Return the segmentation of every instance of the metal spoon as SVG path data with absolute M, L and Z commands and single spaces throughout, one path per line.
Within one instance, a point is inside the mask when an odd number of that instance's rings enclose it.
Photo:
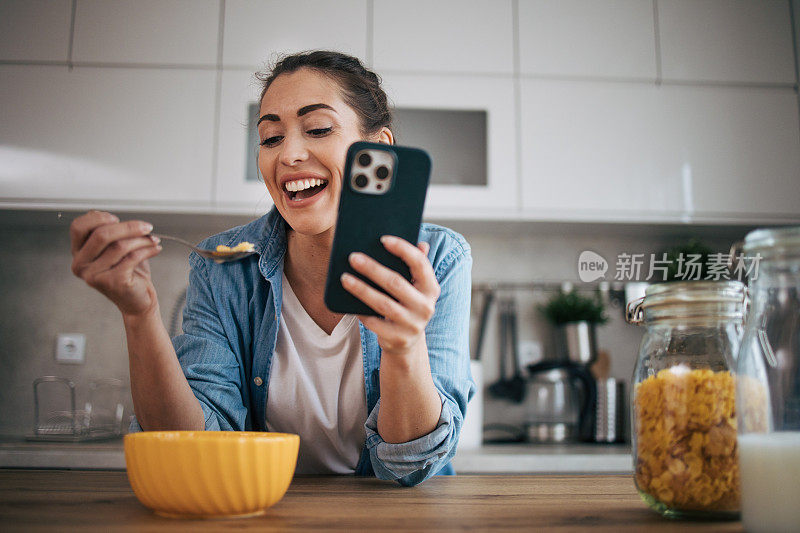
M 255 251 L 220 251 L 198 248 L 188 241 L 172 236 L 161 234 L 151 233 L 148 235 L 164 240 L 170 240 L 181 244 L 191 249 L 203 257 L 214 260 L 217 264 L 239 260 L 249 256 L 255 253 Z M 59 211 L 56 218 L 60 221 L 72 222 Z
M 150 236 L 158 238 L 162 240 L 170 240 L 181 244 L 191 249 L 203 257 L 214 260 L 217 263 L 224 263 L 239 260 L 254 254 L 256 251 L 222 251 L 210 250 L 196 247 L 192 243 L 176 237 L 162 234 L 151 233 Z

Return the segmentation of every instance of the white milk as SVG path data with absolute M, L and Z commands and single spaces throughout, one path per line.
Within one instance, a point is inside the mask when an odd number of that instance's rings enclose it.
M 753 433 L 738 436 L 742 497 L 742 522 L 747 532 L 800 532 L 800 432 L 776 432 L 760 434 Z

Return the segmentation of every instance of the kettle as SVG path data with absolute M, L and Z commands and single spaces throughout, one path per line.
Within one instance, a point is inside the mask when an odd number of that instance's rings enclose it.
M 596 384 L 594 379 L 585 367 L 565 359 L 564 361 L 545 361 L 529 365 L 525 405 L 526 418 L 525 425 L 529 442 L 554 443 L 574 441 L 592 441 L 594 437 L 594 417 L 596 393 Z

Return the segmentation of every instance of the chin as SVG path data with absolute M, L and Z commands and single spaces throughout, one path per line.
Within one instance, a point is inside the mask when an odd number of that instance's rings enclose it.
M 283 217 L 291 228 L 298 233 L 309 236 L 322 234 L 331 229 L 335 226 L 336 218 L 335 212 L 332 216 L 329 212 L 313 212 L 297 213 L 289 211 L 289 213 L 282 213 Z

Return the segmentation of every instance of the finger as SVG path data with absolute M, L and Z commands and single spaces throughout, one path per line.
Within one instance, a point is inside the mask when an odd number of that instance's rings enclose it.
M 425 241 L 421 241 L 417 245 L 426 257 L 428 256 L 430 249 L 430 244 Z M 415 281 L 412 277 L 412 283 Z
M 380 315 L 394 322 L 412 325 L 412 320 L 408 311 L 400 304 L 385 294 L 375 289 L 353 275 L 345 273 L 341 278 L 342 286 L 348 291 Z
M 101 255 L 87 267 L 86 271 L 87 275 L 91 275 L 113 268 L 130 253 L 141 248 L 156 246 L 160 242 L 159 238 L 141 237 L 136 238 L 118 240 L 109 245 Z
M 384 354 L 397 351 L 402 352 L 406 351 L 412 347 L 419 337 L 403 332 L 395 323 L 378 317 L 366 315 L 356 315 L 363 324 L 363 325 L 377 335 L 379 339 L 379 343 Z
M 150 223 L 138 220 L 133 220 L 119 223 L 103 225 L 93 230 L 84 244 L 76 255 L 76 260 L 84 262 L 90 262 L 95 260 L 105 249 L 109 245 L 117 240 L 138 237 L 142 237 L 152 231 L 153 227 Z
M 114 285 L 124 283 L 131 278 L 134 269 L 148 259 L 157 255 L 162 249 L 161 245 L 154 246 L 138 249 L 130 253 L 118 263 L 115 267 L 96 274 L 93 279 L 96 284 L 98 283 L 110 288 Z
M 381 237 L 381 241 L 389 252 L 399 257 L 408 265 L 414 280 L 414 286 L 424 293 L 430 296 L 438 297 L 439 293 L 439 286 L 434 274 L 433 269 L 426 255 L 417 247 L 405 240 L 391 235 L 386 235 Z
M 392 324 L 381 318 L 369 315 L 357 315 L 358 319 L 370 330 L 380 338 L 385 338 L 394 333 Z
M 92 210 L 72 220 L 70 227 L 71 252 L 74 254 L 82 247 L 89 235 L 95 228 L 105 224 L 113 224 L 119 222 L 119 218 L 110 213 L 96 210 Z
M 367 255 L 360 253 L 353 253 L 350 257 L 350 264 L 356 271 L 364 275 L 378 286 L 384 289 L 403 305 L 415 312 L 423 314 L 431 311 L 432 305 L 429 298 L 424 295 L 401 275 L 395 271 L 386 267 Z

